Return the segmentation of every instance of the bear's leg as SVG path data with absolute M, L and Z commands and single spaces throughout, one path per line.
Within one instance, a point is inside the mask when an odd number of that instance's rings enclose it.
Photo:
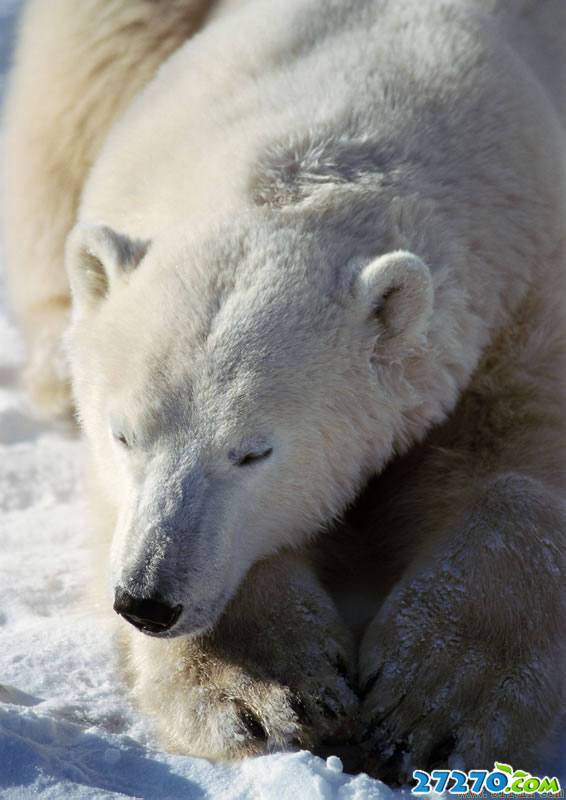
M 211 634 L 197 638 L 166 640 L 150 638 L 133 631 L 128 633 L 126 663 L 134 695 L 142 709 L 154 718 L 165 747 L 208 758 L 232 758 L 276 750 L 313 746 L 330 738 L 348 739 L 358 701 L 349 684 L 353 660 L 352 641 L 331 600 L 306 564 L 294 557 L 280 556 L 258 564 L 251 571 L 218 625 Z
M 47 417 L 66 417 L 71 411 L 68 375 L 60 341 L 69 315 L 69 293 L 64 266 L 64 242 L 74 222 L 84 179 L 112 123 L 134 94 L 152 78 L 160 64 L 199 27 L 212 0 L 178 0 L 168 3 L 151 0 L 94 0 L 80 4 L 70 0 L 30 0 L 24 12 L 5 114 L 4 173 L 4 235 L 12 303 L 24 332 L 27 348 L 25 382 L 35 407 Z
M 360 680 L 364 705 L 361 735 L 366 756 L 365 768 L 388 781 L 409 780 L 413 768 L 493 768 L 494 760 L 510 763 L 516 768 L 537 769 L 537 750 L 554 731 L 565 699 L 566 592 L 565 588 L 566 510 L 561 493 L 543 480 L 511 470 L 480 479 L 448 459 L 442 485 L 427 484 L 429 491 L 445 492 L 444 525 L 437 519 L 434 532 L 421 541 L 420 552 L 367 629 L 360 650 Z M 430 519 L 416 503 L 412 516 L 417 538 L 420 526 L 430 530 Z

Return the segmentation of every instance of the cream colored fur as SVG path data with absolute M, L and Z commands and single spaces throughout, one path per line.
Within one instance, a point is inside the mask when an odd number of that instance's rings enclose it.
M 64 242 L 75 221 L 83 182 L 114 120 L 136 94 L 153 76 L 161 63 L 198 28 L 211 4 L 211 0 L 173 0 L 165 4 L 148 0 L 84 0 L 79 14 L 74 0 L 28 0 L 24 10 L 10 88 L 5 106 L 3 172 L 11 196 L 3 201 L 2 216 L 13 306 L 23 326 L 28 352 L 25 383 L 37 411 L 49 417 L 67 417 L 71 411 L 68 367 L 60 348 L 61 336 L 69 318 L 69 291 L 64 266 Z
M 73 292 L 73 316 L 68 342 L 76 405 L 91 449 L 92 506 L 98 525 L 98 549 L 111 559 L 111 583 L 144 598 L 157 592 L 184 610 L 168 637 L 150 638 L 124 626 L 122 654 L 134 697 L 154 718 L 166 747 L 210 757 L 233 757 L 267 750 L 348 741 L 362 767 L 393 781 L 406 779 L 412 767 L 465 763 L 468 768 L 491 767 L 495 758 L 533 769 L 556 728 L 565 701 L 564 292 L 566 257 L 566 8 L 561 0 L 383 0 L 307 0 L 161 4 L 143 0 L 48 4 L 35 0 L 24 18 L 7 112 L 5 227 L 13 296 L 29 345 L 28 383 L 36 401 L 51 415 L 70 409 L 60 342 Z M 211 10 L 202 32 L 185 43 Z

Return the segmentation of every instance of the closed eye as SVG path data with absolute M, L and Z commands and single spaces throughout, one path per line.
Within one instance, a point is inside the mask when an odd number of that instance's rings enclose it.
M 110 424 L 110 431 L 114 439 L 121 447 L 129 449 L 135 444 L 135 435 L 130 426 L 123 418 L 121 415 L 111 415 L 109 420 Z
M 273 453 L 273 449 L 270 447 L 258 452 L 248 452 L 241 455 L 240 454 L 230 453 L 230 459 L 238 466 L 249 466 L 266 459 Z
M 121 432 L 118 432 L 113 434 L 116 441 L 120 443 L 121 445 L 125 447 L 129 447 L 130 445 L 127 438 L 125 434 Z

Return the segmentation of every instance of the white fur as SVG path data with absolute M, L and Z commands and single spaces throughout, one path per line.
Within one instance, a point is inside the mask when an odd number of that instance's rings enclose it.
M 484 497 L 489 499 L 488 529 L 509 520 L 509 498 L 520 484 L 531 498 L 529 523 L 563 549 L 563 510 L 548 458 L 564 432 L 550 406 L 559 402 L 563 341 L 555 298 L 565 267 L 566 171 L 563 92 L 565 8 L 561 1 L 501 3 L 496 0 L 288 0 L 220 3 L 202 31 L 170 55 L 111 128 L 86 180 L 67 250 L 67 269 L 75 307 L 68 339 L 75 400 L 92 455 L 93 490 L 105 547 L 111 545 L 112 583 L 141 598 L 158 594 L 184 611 L 170 636 L 214 631 L 204 645 L 135 641 L 129 656 L 140 702 L 159 717 L 166 741 L 177 747 L 211 755 L 234 753 L 235 708 L 213 692 L 219 640 L 228 665 L 240 645 L 230 638 L 243 614 L 272 635 L 271 602 L 296 635 L 318 625 L 344 654 L 349 646 L 323 591 L 304 617 L 293 566 L 262 579 L 255 595 L 252 566 L 286 548 L 305 549 L 354 500 L 367 480 L 401 455 L 432 446 L 430 458 L 398 497 L 399 512 L 379 535 L 392 540 L 391 553 L 403 553 L 404 577 L 364 637 L 359 672 L 369 681 L 380 662 L 380 638 L 399 650 L 401 678 L 414 656 L 410 646 L 425 614 L 428 642 L 492 607 L 495 598 L 476 599 L 470 583 L 461 611 L 453 543 L 474 542 L 461 558 L 472 565 L 483 545 L 467 530 Z M 226 669 L 229 702 L 242 696 L 264 722 L 271 746 L 288 746 L 297 721 L 279 695 L 247 693 L 254 680 Z M 401 679 L 389 687 L 382 675 L 366 700 L 363 718 L 375 733 L 373 719 L 407 687 Z M 532 754 L 534 745 L 522 729 L 523 709 L 509 715 L 501 752 Z M 445 731 L 438 700 L 412 750 L 422 762 Z M 564 599 L 555 579 L 548 578 L 544 603 L 531 604 L 539 628 Z M 475 739 L 464 725 L 461 751 L 487 764 L 494 750 L 490 737 Z M 291 655 L 276 645 L 258 663 L 285 683 Z M 391 716 L 390 738 L 401 737 L 410 714 L 425 713 L 415 699 L 406 718 L 400 711 Z M 463 725 L 470 700 L 456 680 L 453 725 Z M 157 707 L 169 708 L 181 687 L 190 701 L 175 722 Z M 518 604 L 519 571 L 507 573 L 501 562 L 499 575 Z M 439 675 L 435 653 L 418 651 L 423 675 Z M 367 546 L 371 583 L 378 583 L 373 527 Z M 156 699 L 145 697 L 162 663 L 169 665 Z M 446 585 L 447 606 L 439 606 L 425 594 L 434 585 Z M 212 726 L 209 737 L 191 729 L 200 714 Z M 556 517 L 539 514 L 541 497 L 551 497 Z M 502 681 L 507 666 L 496 657 L 489 676 Z M 327 682 L 340 681 L 324 656 L 320 670 Z M 340 683 L 340 715 L 352 699 Z M 530 539 L 525 535 L 522 556 L 532 558 Z M 549 675 L 563 656 L 553 650 Z M 553 727 L 539 722 L 537 737 Z M 557 631 L 548 624 L 547 646 Z M 550 368 L 530 375 L 538 362 Z M 519 473 L 518 483 L 500 477 Z
M 558 223 L 539 202 L 535 184 L 563 181 L 552 153 L 563 133 L 529 75 L 482 21 L 457 26 L 441 5 L 417 11 L 412 3 L 391 7 L 360 3 L 319 16 L 316 4 L 298 0 L 278 9 L 261 0 L 211 24 L 200 37 L 179 50 L 112 131 L 86 187 L 80 212 L 81 222 L 102 222 L 129 236 L 153 240 L 141 267 L 96 316 L 76 322 L 73 356 L 77 404 L 105 474 L 114 457 L 126 484 L 111 481 L 121 507 L 117 537 L 131 556 L 115 570 L 115 578 L 145 592 L 160 586 L 170 600 L 185 603 L 187 632 L 203 625 L 192 607 L 213 609 L 212 622 L 251 564 L 284 544 L 298 544 L 346 505 L 364 479 L 450 411 L 490 336 L 518 305 L 533 274 L 531 238 L 520 226 L 527 213 L 539 231 Z M 378 260 L 360 275 L 358 295 L 375 294 L 368 304 L 349 297 L 353 257 L 368 262 L 384 251 L 409 246 L 430 265 L 436 296 L 430 327 L 419 322 L 432 299 L 426 282 L 410 281 L 412 261 L 391 258 L 382 270 Z M 270 462 L 238 471 L 227 455 L 258 435 L 275 449 Z M 109 435 L 110 415 L 136 430 L 138 454 L 118 455 Z M 445 116 L 432 111 L 441 98 L 448 108 L 457 99 L 466 124 L 445 130 Z M 516 171 L 533 201 L 517 210 L 500 199 L 513 190 Z M 509 143 L 496 162 L 489 155 L 494 132 Z M 253 202 L 257 183 L 279 194 L 274 210 L 269 197 Z M 389 315 L 402 345 L 375 327 Z M 392 287 L 397 293 L 372 320 L 371 309 Z M 410 58 L 419 95 L 398 68 Z M 532 158 L 528 147 L 538 136 L 549 143 Z M 84 262 L 70 257 L 71 287 Z M 397 33 L 403 16 L 411 23 L 412 38 Z M 234 24 L 247 31 L 245 45 L 231 36 Z M 143 482 L 127 461 L 143 458 Z M 351 92 L 353 75 L 367 82 L 364 92 Z M 299 58 L 283 54 L 301 42 Z M 480 102 L 491 111 L 483 116 L 473 111 Z M 109 274 L 115 267 L 101 256 Z M 286 14 L 279 24 L 271 14 Z M 339 469 L 330 467 L 339 453 Z

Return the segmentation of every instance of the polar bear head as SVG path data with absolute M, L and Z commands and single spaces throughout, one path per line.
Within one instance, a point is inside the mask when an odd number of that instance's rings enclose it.
M 117 511 L 111 551 L 113 585 L 118 591 L 149 603 L 156 598 L 173 611 L 168 635 L 196 633 L 213 625 L 252 564 L 282 548 L 302 546 L 342 511 L 371 473 L 380 468 L 407 437 L 407 421 L 420 401 L 417 389 L 407 379 L 407 363 L 418 363 L 431 316 L 433 293 L 429 269 L 418 256 L 402 250 L 379 252 L 373 244 L 343 245 L 343 237 L 265 211 L 189 236 L 176 230 L 148 242 L 131 239 L 103 226 L 79 224 L 68 240 L 67 260 L 74 306 L 69 346 L 77 408 L 92 450 L 98 485 Z

